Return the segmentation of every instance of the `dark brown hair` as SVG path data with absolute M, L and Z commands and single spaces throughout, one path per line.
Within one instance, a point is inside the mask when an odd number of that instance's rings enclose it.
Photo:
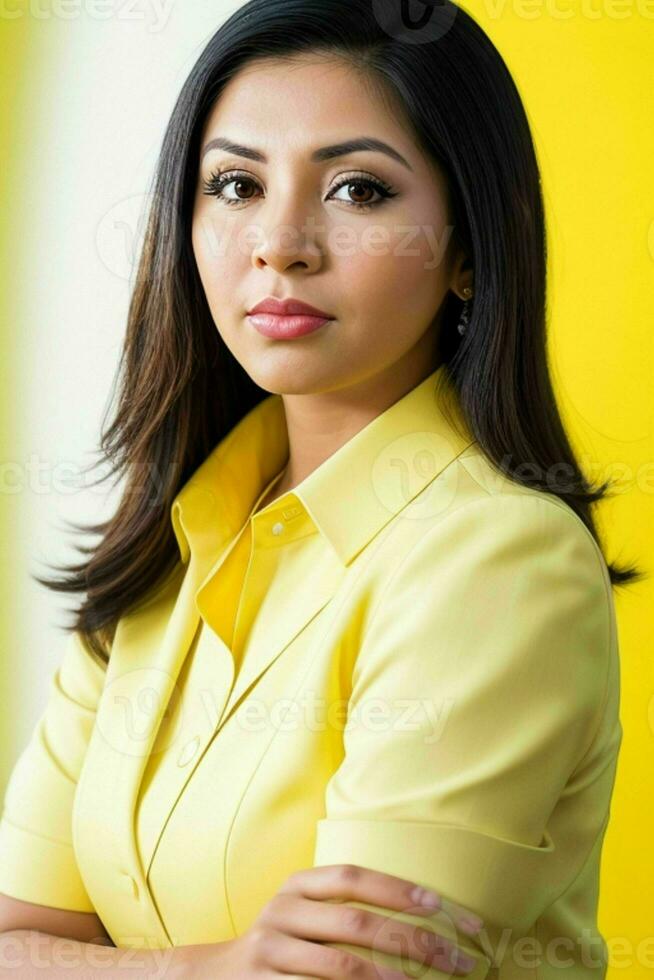
M 99 464 L 110 461 L 109 475 L 126 480 L 115 516 L 104 523 L 73 528 L 102 536 L 94 547 L 77 546 L 83 561 L 59 567 L 64 576 L 50 579 L 34 576 L 42 585 L 61 592 L 86 594 L 68 629 L 80 631 L 98 655 L 106 661 L 117 620 L 165 580 L 180 560 L 169 516 L 173 498 L 201 462 L 238 421 L 269 393 L 255 384 L 225 346 L 211 315 L 191 250 L 191 224 L 202 128 L 225 84 L 245 65 L 261 58 L 290 58 L 303 52 L 342 58 L 390 99 L 401 104 L 415 139 L 446 175 L 455 235 L 474 265 L 474 295 L 470 323 L 462 338 L 455 329 L 462 303 L 451 291 L 445 299 L 439 352 L 475 439 L 490 461 L 519 482 L 556 494 L 574 509 L 598 541 L 590 506 L 607 495 L 608 481 L 594 488 L 583 475 L 562 425 L 548 369 L 546 343 L 546 236 L 539 170 L 526 113 L 513 80 L 499 52 L 473 18 L 449 0 L 430 7 L 432 39 L 411 44 L 397 27 L 397 0 L 251 0 L 234 12 L 209 41 L 183 86 L 166 129 L 154 178 L 146 231 L 128 314 L 126 336 L 112 392 L 119 391 L 115 417 L 101 435 Z M 608 565 L 611 581 L 618 586 L 644 576 L 637 568 Z

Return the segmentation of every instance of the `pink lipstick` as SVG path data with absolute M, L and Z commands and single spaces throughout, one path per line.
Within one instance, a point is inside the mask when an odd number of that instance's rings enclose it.
M 248 318 L 254 327 L 263 335 L 273 339 L 293 339 L 315 331 L 328 322 L 334 319 L 332 315 L 299 300 L 292 299 L 280 300 L 273 297 L 268 297 L 248 311 Z

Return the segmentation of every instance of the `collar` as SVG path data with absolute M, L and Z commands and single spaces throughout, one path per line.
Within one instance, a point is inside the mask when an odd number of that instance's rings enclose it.
M 359 431 L 293 489 L 258 512 L 254 517 L 305 513 L 334 550 L 343 565 L 347 565 L 390 520 L 406 507 L 448 464 L 474 441 L 462 415 L 458 399 L 443 364 Z M 206 562 L 242 528 L 264 490 L 287 464 L 289 447 L 282 395 L 271 394 L 249 411 L 211 452 L 178 493 L 171 506 L 170 516 L 183 564 L 196 554 Z

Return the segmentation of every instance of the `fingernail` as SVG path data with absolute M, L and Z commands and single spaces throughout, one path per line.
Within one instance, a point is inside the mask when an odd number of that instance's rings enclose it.
M 483 927 L 483 920 L 476 917 L 466 916 L 467 917 L 462 917 L 459 923 L 460 928 L 464 931 L 473 934 L 479 932 Z
M 441 908 L 441 897 L 436 893 L 430 891 L 419 886 L 417 886 L 413 891 L 412 896 L 417 904 L 433 908 Z
M 454 950 L 450 958 L 453 967 L 457 967 L 466 970 L 471 970 L 476 964 L 476 960 L 470 957 L 458 950 Z

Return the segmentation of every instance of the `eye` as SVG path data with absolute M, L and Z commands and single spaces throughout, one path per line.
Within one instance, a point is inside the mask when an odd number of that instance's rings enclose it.
M 366 195 L 372 190 L 380 196 L 377 200 L 351 201 L 345 200 L 348 205 L 359 210 L 367 210 L 382 203 L 385 199 L 395 197 L 396 193 L 392 192 L 389 186 L 375 178 L 361 174 L 356 174 L 343 179 L 332 192 L 332 195 L 343 188 L 347 188 L 347 194 L 352 193 L 350 189 L 354 188 L 355 196 Z M 344 200 L 343 198 L 333 198 L 337 200 Z
M 217 171 L 203 182 L 204 193 L 215 197 L 228 206 L 238 206 L 252 199 L 252 195 L 247 190 L 253 186 L 259 186 L 257 181 L 246 173 L 239 171 Z M 354 188 L 354 194 L 366 196 L 371 190 L 379 195 L 377 200 L 352 201 L 334 197 L 334 199 L 344 201 L 348 206 L 360 211 L 366 211 L 381 204 L 385 199 L 397 196 L 389 186 L 376 178 L 362 174 L 353 174 L 341 180 L 328 196 L 328 200 L 343 188 L 347 188 L 347 193 L 351 193 L 350 188 Z M 230 184 L 234 186 L 235 197 L 225 193 Z
M 242 198 L 240 197 L 233 198 L 225 195 L 224 190 L 229 184 L 234 184 L 236 188 L 243 188 L 256 183 L 253 179 L 246 174 L 237 171 L 225 172 L 218 171 L 213 173 L 209 178 L 203 182 L 204 192 L 206 194 L 214 196 L 229 206 L 234 206 L 247 201 L 249 197 Z

